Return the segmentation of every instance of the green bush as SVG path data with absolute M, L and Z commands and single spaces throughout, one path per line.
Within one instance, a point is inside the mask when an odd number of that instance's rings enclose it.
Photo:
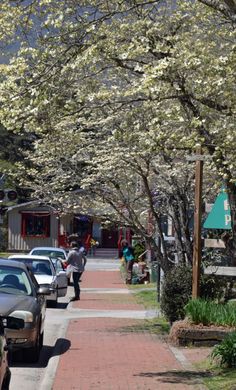
M 188 302 L 185 307 L 185 312 L 188 317 L 196 324 L 202 324 L 207 326 L 212 324 L 218 326 L 236 326 L 236 310 L 235 306 L 230 303 L 226 304 L 221 304 L 211 301 L 204 300 L 200 299 L 195 299 Z
M 192 294 L 192 267 L 186 265 L 180 264 L 175 266 L 165 275 L 163 284 L 161 298 L 161 309 L 163 313 L 170 322 L 171 323 L 177 320 L 183 319 L 185 316 L 185 306 L 191 298 Z M 205 300 L 210 300 L 210 301 L 222 299 L 226 290 L 227 282 L 226 278 L 219 278 L 215 279 L 212 275 L 201 275 L 200 280 L 200 296 Z M 203 322 L 208 320 L 208 312 L 206 315 L 206 319 L 203 318 L 203 313 L 202 308 L 200 310 Z M 234 323 L 234 314 L 232 314 L 231 322 Z M 197 306 L 193 309 L 197 312 Z
M 227 286 L 228 282 L 227 277 L 223 277 L 211 275 L 207 275 L 201 274 L 200 281 L 200 294 L 201 298 L 208 300 L 213 300 L 217 299 L 218 301 L 224 299 L 225 295 L 227 292 Z
M 161 310 L 165 316 L 169 321 L 171 323 L 177 320 L 183 319 L 185 316 L 185 312 L 184 308 L 187 303 L 191 297 L 192 289 L 192 268 L 188 266 L 180 264 L 174 267 L 165 275 L 162 287 L 161 296 L 161 303 L 160 301 Z
M 135 261 L 139 261 L 142 260 L 138 257 L 141 255 L 145 252 L 145 245 L 141 243 L 136 243 L 134 247 L 134 255 Z
M 0 229 L 0 250 L 3 251 L 7 250 L 8 235 L 8 231 L 6 226 L 1 226 Z
M 220 366 L 225 366 L 228 368 L 236 367 L 236 332 L 230 332 L 232 333 L 228 334 L 222 342 L 214 347 L 211 355 L 212 359 L 218 361 Z

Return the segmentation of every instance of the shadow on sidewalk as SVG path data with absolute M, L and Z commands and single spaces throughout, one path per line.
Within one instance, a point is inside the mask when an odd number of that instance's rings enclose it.
M 65 353 L 70 348 L 71 344 L 70 340 L 63 338 L 58 338 L 54 347 L 54 351 L 51 357 L 61 355 Z
M 49 361 L 52 357 L 64 354 L 70 347 L 71 346 L 71 342 L 67 339 L 62 338 L 58 338 L 54 346 L 52 346 L 44 345 L 41 351 L 39 361 L 36 363 L 28 363 L 24 362 L 22 351 L 15 352 L 13 356 L 13 358 L 11 362 L 10 367 L 21 367 L 34 368 L 38 367 L 39 368 L 43 368 L 47 367 Z
M 57 307 L 53 309 L 66 309 L 69 303 L 70 302 L 58 302 L 57 305 Z
M 187 370 L 189 371 L 177 370 L 172 370 L 174 371 L 156 372 L 140 372 L 140 374 L 134 376 L 149 377 L 147 378 L 159 377 L 161 382 L 165 383 L 180 384 L 178 383 L 188 384 L 192 382 L 199 384 L 202 383 L 202 378 L 206 378 L 212 376 L 212 373 L 208 371 L 195 371 Z

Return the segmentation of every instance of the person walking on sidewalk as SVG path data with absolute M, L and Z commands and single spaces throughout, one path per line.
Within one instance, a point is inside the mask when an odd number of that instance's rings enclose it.
M 80 300 L 80 287 L 79 283 L 80 279 L 81 276 L 84 271 L 87 260 L 85 255 L 84 255 L 83 251 L 79 250 L 78 246 L 76 242 L 72 242 L 71 244 L 71 248 L 72 248 L 68 255 L 67 262 L 68 266 L 69 266 L 72 273 L 73 284 L 74 286 L 74 291 L 75 295 L 69 300 L 73 301 Z
M 122 240 L 121 243 L 122 252 L 122 256 L 124 257 L 126 268 L 126 282 L 127 284 L 131 284 L 132 282 L 132 273 L 134 261 L 134 251 L 132 247 L 128 245 L 128 241 L 126 240 Z

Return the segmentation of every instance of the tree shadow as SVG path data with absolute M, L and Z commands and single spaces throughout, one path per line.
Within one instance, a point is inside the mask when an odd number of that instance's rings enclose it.
M 175 370 L 170 370 L 172 371 L 158 372 L 140 372 L 137 376 L 145 377 L 150 378 L 158 378 L 159 376 L 159 381 L 163 383 L 180 384 L 178 383 L 187 384 L 193 383 L 196 384 L 201 384 L 203 378 L 207 378 L 212 376 L 212 373 L 209 371 L 193 371 L 189 370 L 187 371 Z

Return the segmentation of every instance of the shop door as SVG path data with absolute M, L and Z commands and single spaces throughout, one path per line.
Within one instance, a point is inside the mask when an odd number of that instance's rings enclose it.
M 101 247 L 106 248 L 117 248 L 118 242 L 118 230 L 116 229 L 103 229 L 102 232 L 102 243 Z

